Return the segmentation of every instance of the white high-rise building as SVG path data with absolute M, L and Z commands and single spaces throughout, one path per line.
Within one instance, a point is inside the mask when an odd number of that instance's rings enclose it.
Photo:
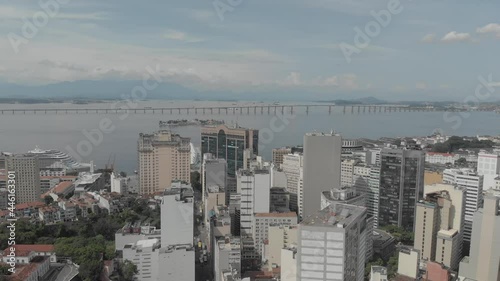
M 488 192 L 484 199 L 484 207 L 475 212 L 470 251 L 470 256 L 463 259 L 459 267 L 459 280 L 476 280 L 495 281 L 500 280 L 500 197 L 498 193 Z
M 150 281 L 159 281 L 159 269 L 160 265 L 159 261 L 160 245 L 160 239 L 149 239 L 147 240 L 141 240 L 135 243 L 125 245 L 123 251 L 123 259 L 130 261 L 137 266 L 138 274 L 137 272 L 136 278 L 139 280 Z
M 241 195 L 240 216 L 241 229 L 240 230 L 240 235 L 245 236 L 252 236 L 253 230 L 252 232 L 253 217 L 255 213 L 269 213 L 270 207 L 271 176 L 269 170 L 256 170 L 252 171 L 244 170 L 239 170 L 237 174 L 237 192 Z
M 288 154 L 283 156 L 283 162 L 281 167 L 286 176 L 287 180 L 287 189 L 290 194 L 290 207 L 291 211 L 298 211 L 298 198 L 299 190 L 301 189 L 303 165 L 303 155 L 300 153 L 296 153 L 292 154 Z
M 127 179 L 126 177 L 122 177 L 114 172 L 110 175 L 111 188 L 111 192 L 115 192 L 120 194 L 124 194 L 127 190 Z
M 195 253 L 193 245 L 194 229 L 194 219 L 193 190 L 190 185 L 179 182 L 174 182 L 171 188 L 165 190 L 161 206 L 161 247 L 159 257 L 159 280 L 193 281 L 195 278 Z
M 306 218 L 320 210 L 321 204 L 321 193 L 328 190 L 341 187 L 341 168 L 342 140 L 341 136 L 333 133 L 329 134 L 323 133 L 309 133 L 304 136 L 304 162 L 303 197 L 303 213 L 302 217 Z
M 495 187 L 495 179 L 500 173 L 500 153 L 488 153 L 481 151 L 478 155 L 477 174 L 484 176 L 483 190 L 487 190 Z
M 370 168 L 370 173 L 368 181 L 368 186 L 367 207 L 369 216 L 373 217 L 373 228 L 378 228 L 378 221 L 379 205 L 380 171 L 380 166 Z
M 297 272 L 298 280 L 330 281 L 331 280 L 355 280 L 360 281 L 364 280 L 364 274 L 366 254 L 366 236 L 370 230 L 367 226 L 367 215 L 366 208 L 352 205 L 342 204 L 334 204 L 305 218 L 299 225 L 298 230 L 298 247 Z
M 482 201 L 483 187 L 483 176 L 479 175 L 471 169 L 446 169 L 443 173 L 443 183 L 455 185 L 462 187 L 466 189 L 465 215 L 464 222 L 464 241 L 469 242 L 471 237 L 472 231 L 473 216 L 475 211 L 479 208 Z

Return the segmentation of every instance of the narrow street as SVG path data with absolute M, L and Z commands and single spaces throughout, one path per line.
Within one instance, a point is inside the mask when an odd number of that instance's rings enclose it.
M 194 197 L 195 201 L 194 204 L 195 209 L 194 213 L 195 217 L 194 221 L 195 235 L 195 241 L 199 238 L 203 244 L 203 248 L 201 249 L 198 247 L 197 243 L 195 243 L 196 253 L 195 257 L 196 261 L 195 270 L 195 275 L 196 281 L 213 281 L 213 272 L 212 257 L 210 254 L 207 262 L 200 263 L 200 256 L 202 256 L 204 247 L 208 245 L 209 235 L 207 228 L 203 225 L 202 212 L 200 208 L 201 204 L 201 191 L 194 191 Z

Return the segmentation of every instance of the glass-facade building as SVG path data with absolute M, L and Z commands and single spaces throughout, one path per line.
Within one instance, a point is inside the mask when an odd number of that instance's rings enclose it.
M 238 169 L 242 169 L 244 166 L 244 153 L 245 149 L 251 149 L 253 154 L 258 155 L 258 140 L 259 142 L 258 130 L 248 129 L 238 127 L 232 128 L 222 125 L 214 127 L 202 127 L 201 139 L 202 155 L 206 153 L 210 153 L 219 159 L 225 159 L 227 162 L 227 167 L 228 175 L 235 176 Z
M 380 179 L 379 194 L 379 206 L 378 225 L 382 227 L 388 225 L 396 225 L 412 231 L 414 226 L 416 203 L 423 198 L 425 153 L 422 151 L 417 150 L 395 149 L 383 149 L 381 153 Z

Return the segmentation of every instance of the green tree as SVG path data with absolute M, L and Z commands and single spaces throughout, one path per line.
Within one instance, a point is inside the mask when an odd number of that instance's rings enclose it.
M 192 186 L 194 190 L 198 190 L 201 191 L 202 185 L 201 187 L 200 173 L 197 171 L 192 171 L 190 175 L 190 181 Z
M 398 265 L 399 253 L 397 250 L 394 255 L 389 260 L 387 264 L 388 277 L 389 279 L 393 278 L 396 274 L 398 270 Z
M 122 267 L 122 276 L 124 281 L 130 281 L 134 280 L 134 277 L 138 272 L 137 266 L 128 260 L 125 260 Z
M 50 196 L 48 195 L 44 197 L 44 201 L 46 205 L 51 205 L 54 201 L 54 199 Z
M 365 268 L 365 280 L 370 278 L 371 268 L 373 266 L 384 266 L 384 261 L 379 257 L 375 258 L 377 259 L 373 259 L 369 262 L 367 264 Z
M 467 162 L 466 158 L 461 157 L 460 159 L 459 157 L 459 159 L 455 161 L 455 165 L 462 167 L 467 167 Z

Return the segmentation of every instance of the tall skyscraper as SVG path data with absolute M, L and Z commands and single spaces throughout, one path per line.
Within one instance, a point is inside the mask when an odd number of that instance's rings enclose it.
M 303 182 L 302 175 L 303 177 L 303 157 L 302 153 L 296 153 L 292 154 L 284 155 L 283 160 L 282 169 L 286 176 L 287 182 L 287 189 L 290 194 L 290 210 L 298 213 L 299 208 L 298 205 L 298 197 L 299 191 L 303 188 L 300 186 Z
M 416 204 L 423 196 L 425 154 L 423 151 L 402 149 L 382 149 L 381 155 L 380 184 L 378 226 L 395 225 L 402 227 L 408 230 L 413 230 Z
M 475 212 L 470 250 L 470 256 L 463 259 L 459 267 L 459 276 L 460 280 L 480 280 L 495 281 L 500 280 L 500 197 L 498 193 L 488 192 L 484 199 L 484 207 Z
M 370 170 L 370 174 L 368 180 L 368 186 L 367 203 L 368 215 L 373 217 L 373 227 L 378 228 L 379 201 L 380 187 L 380 166 L 373 166 Z
M 470 169 L 446 169 L 443 173 L 443 183 L 455 185 L 462 187 L 466 189 L 465 211 L 464 224 L 464 240 L 469 244 L 471 237 L 472 233 L 473 217 L 475 212 L 480 206 L 482 202 L 483 194 L 483 176 L 478 175 L 474 170 Z
M 226 206 L 229 205 L 230 194 L 236 192 L 236 190 L 230 190 L 227 186 L 227 163 L 225 159 L 217 159 L 211 154 L 205 154 L 203 157 L 203 161 L 202 165 L 201 176 L 202 191 L 204 204 L 205 206 L 205 199 L 207 195 L 207 188 L 212 186 L 216 186 L 224 189 L 225 195 L 225 201 Z
M 257 130 L 242 128 L 237 126 L 233 127 L 229 127 L 225 125 L 220 125 L 218 126 L 208 126 L 202 127 L 201 136 L 201 140 L 202 156 L 206 153 L 211 153 L 215 158 L 224 159 L 227 161 L 227 171 L 230 176 L 235 176 L 238 169 L 243 169 L 244 165 L 244 153 L 245 149 L 251 149 L 254 155 L 258 155 L 259 131 Z
M 303 200 L 303 218 L 316 213 L 321 208 L 321 195 L 323 191 L 327 191 L 333 188 L 340 188 L 341 182 L 341 164 L 342 142 L 341 136 L 337 134 L 313 133 L 309 133 L 304 136 L 304 150 Z
M 337 280 L 353 280 L 360 281 L 364 280 L 364 274 L 366 254 L 366 236 L 369 231 L 367 224 L 367 213 L 365 207 L 343 204 L 332 204 L 330 206 L 307 217 L 299 224 L 298 231 L 298 237 L 297 280 L 312 280 L 316 281 Z
M 239 194 L 241 194 L 240 219 L 241 229 L 240 236 L 252 236 L 252 227 L 255 213 L 269 213 L 270 207 L 271 176 L 268 170 L 257 170 L 253 171 L 243 170 L 239 170 L 237 177 L 237 189 Z
M 171 188 L 165 190 L 161 206 L 161 248 L 159 251 L 159 275 L 157 280 L 161 280 L 165 279 L 169 280 L 190 281 L 195 280 L 195 253 L 193 245 L 194 227 L 194 219 L 193 190 L 191 186 L 178 182 L 174 182 Z
M 425 199 L 420 201 L 417 204 L 416 212 L 414 248 L 420 251 L 420 258 L 427 261 L 434 261 L 442 264 L 453 270 L 457 269 L 461 256 L 463 228 L 465 189 L 448 185 L 439 184 L 428 188 L 435 190 L 426 194 Z
M 152 134 L 140 134 L 138 142 L 139 181 L 140 191 L 141 194 L 149 194 L 162 191 L 171 186 L 173 181 L 179 180 L 190 183 L 190 164 L 191 160 L 190 143 L 190 139 L 182 137 L 169 131 L 162 130 Z
M 24 154 L 16 154 L 4 153 L 6 170 L 15 172 L 15 186 L 16 204 L 36 201 L 40 200 L 41 191 L 40 186 L 40 173 L 39 160 L 37 156 Z

